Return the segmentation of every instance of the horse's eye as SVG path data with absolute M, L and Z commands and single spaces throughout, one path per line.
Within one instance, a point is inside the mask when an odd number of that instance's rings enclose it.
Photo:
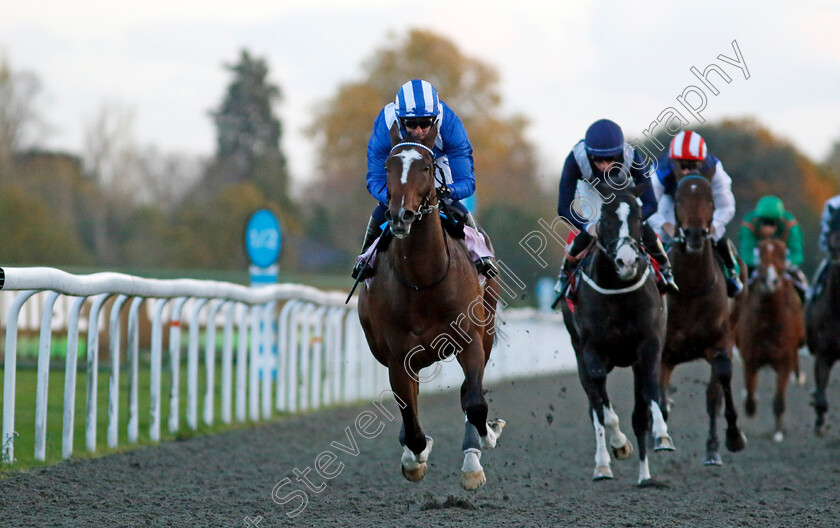
M 431 166 L 427 164 L 427 165 L 424 166 L 424 171 L 426 171 L 430 170 Z

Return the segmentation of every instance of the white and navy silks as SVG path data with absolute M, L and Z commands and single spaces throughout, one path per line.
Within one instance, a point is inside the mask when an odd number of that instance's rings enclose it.
M 603 199 L 600 194 L 589 182 L 595 177 L 604 180 L 604 176 L 596 174 L 599 172 L 588 158 L 583 139 L 573 149 L 565 161 L 559 185 L 558 214 L 577 228 L 585 230 L 594 237 Z M 623 160 L 633 159 L 633 163 L 617 165 L 613 168 L 625 176 L 628 171 L 635 185 L 645 185 L 650 171 L 640 154 L 629 143 L 624 143 Z M 647 184 L 640 197 L 642 208 L 642 218 L 646 219 L 656 211 L 656 198 L 651 186 Z M 627 178 L 615 178 L 619 181 Z M 610 197 L 605 193 L 604 197 Z
M 707 174 L 714 168 L 714 174 L 710 181 L 715 209 L 712 222 L 714 229 L 712 236 L 715 242 L 719 241 L 725 234 L 726 225 L 731 221 L 735 214 L 735 199 L 731 189 L 731 178 L 724 169 L 721 162 L 714 156 L 709 153 L 699 171 L 703 174 Z M 661 229 L 666 222 L 676 226 L 674 197 L 677 187 L 677 182 L 673 167 L 673 163 L 666 154 L 659 160 L 656 175 L 652 180 L 653 187 L 658 205 L 656 213 L 649 218 L 648 222 L 662 239 L 666 241 L 671 237 Z
M 829 199 L 825 205 L 821 217 L 821 226 L 819 240 L 819 249 L 827 254 L 829 251 L 827 238 L 829 231 L 829 222 L 831 218 L 831 211 L 840 208 L 840 194 Z
M 455 201 L 462 200 L 474 194 L 475 186 L 473 151 L 463 124 L 459 117 L 444 103 L 440 101 L 440 112 L 436 119 L 438 131 L 433 150 L 436 157 L 435 163 L 438 169 L 435 177 L 440 178 L 441 171 L 450 192 L 449 198 Z M 367 153 L 368 172 L 366 176 L 368 192 L 382 205 L 387 205 L 387 177 L 385 163 L 392 148 L 389 130 L 398 121 L 395 111 L 395 103 L 390 103 L 381 110 L 374 123 L 372 134 L 368 144 Z M 402 138 L 406 137 L 406 131 L 401 125 L 399 131 Z

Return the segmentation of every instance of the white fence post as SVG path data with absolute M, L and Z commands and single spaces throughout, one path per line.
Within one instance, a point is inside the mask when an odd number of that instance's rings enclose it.
M 135 297 L 130 305 L 127 335 L 127 344 L 129 359 L 131 367 L 129 394 L 129 417 L 127 429 L 128 442 L 135 443 L 139 440 L 139 411 L 138 407 L 139 385 L 139 308 L 144 300 L 142 297 Z
M 87 297 L 76 297 L 69 311 L 68 320 L 67 351 L 65 361 L 65 384 L 62 441 L 62 457 L 66 459 L 73 455 L 75 413 L 78 343 L 78 336 L 79 330 L 78 325 L 81 308 Z
M 111 312 L 109 331 L 109 356 L 111 363 L 111 377 L 109 381 L 109 402 L 108 413 L 109 419 L 107 433 L 107 438 L 108 446 L 112 448 L 118 446 L 118 421 L 119 399 L 119 376 L 120 354 L 120 311 L 122 306 L 128 297 L 121 294 L 115 300 L 112 307 Z
M 96 448 L 97 437 L 97 406 L 98 380 L 99 314 L 102 306 L 111 294 L 105 293 L 95 296 L 90 309 L 88 321 L 87 354 L 87 377 L 86 430 L 86 446 L 89 452 L 94 452 Z
M 36 400 L 35 443 L 34 456 L 36 460 L 46 461 L 46 432 L 49 365 L 52 330 L 51 323 L 54 303 L 59 294 L 55 292 L 49 292 L 44 302 L 42 310 L 40 338 L 39 346 L 37 379 Z

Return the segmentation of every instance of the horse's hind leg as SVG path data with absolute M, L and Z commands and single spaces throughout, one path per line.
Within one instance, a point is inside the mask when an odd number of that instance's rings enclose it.
M 775 429 L 773 439 L 776 443 L 784 440 L 784 421 L 783 417 L 785 409 L 785 397 L 787 387 L 792 370 L 791 365 L 783 365 L 776 369 L 777 378 L 776 391 L 773 402 L 773 409 L 775 417 Z
M 737 425 L 737 420 L 738 416 L 732 393 L 731 385 L 732 375 L 732 366 L 731 355 L 724 350 L 718 350 L 715 355 L 712 362 L 712 377 L 719 383 L 719 387 L 722 391 L 725 409 L 725 417 L 727 422 L 726 439 L 726 447 L 731 452 L 737 452 L 742 450 L 746 447 L 747 441 L 746 437 Z M 720 409 L 720 392 L 718 392 L 718 399 L 716 411 Z
M 814 368 L 815 374 L 815 388 L 812 405 L 814 406 L 816 412 L 815 433 L 818 437 L 826 435 L 825 420 L 825 415 L 828 409 L 826 390 L 829 379 L 830 372 L 834 362 L 832 358 L 827 358 L 821 354 L 817 354 Z
M 651 478 L 647 456 L 647 445 L 646 441 L 648 432 L 652 432 L 654 440 L 653 446 L 655 451 L 675 451 L 673 441 L 668 433 L 667 427 L 658 402 L 658 395 L 659 391 L 656 376 L 656 365 L 650 358 L 658 359 L 658 354 L 644 356 L 633 366 L 635 403 L 632 419 L 634 432 L 637 438 L 640 462 L 638 483 L 641 484 Z
M 716 376 L 714 366 L 712 366 L 712 374 L 707 384 L 706 397 L 706 407 L 709 420 L 709 427 L 704 464 L 718 466 L 722 465 L 722 461 L 719 451 L 719 442 L 717 434 L 717 419 L 722 401 L 722 389 L 718 377 Z
M 463 443 L 464 461 L 461 471 L 461 485 L 468 490 L 475 490 L 486 482 L 484 471 L 480 464 L 481 450 L 494 448 L 505 424 L 504 420 L 497 420 L 491 423 L 487 423 L 488 405 L 483 393 L 482 385 L 485 362 L 485 352 L 482 343 L 474 341 L 457 356 L 465 375 L 465 380 L 461 388 L 461 406 L 466 415 L 465 434 Z
M 417 397 L 420 383 L 406 371 L 406 366 L 400 362 L 390 362 L 389 367 L 389 375 L 392 389 L 398 401 L 403 420 L 403 424 L 400 434 L 400 443 L 403 447 L 403 453 L 401 459 L 401 470 L 406 479 L 415 482 L 422 480 L 427 470 L 427 460 L 433 445 L 432 438 L 423 434 L 419 424 L 417 412 Z
M 758 368 L 749 363 L 745 362 L 743 366 L 745 388 L 746 392 L 746 398 L 744 403 L 746 415 L 749 417 L 754 417 L 756 413 L 756 404 L 755 395 L 757 386 L 758 372 Z
M 671 408 L 673 404 L 673 399 L 670 395 L 670 381 L 674 369 L 674 365 L 662 363 L 659 383 L 660 395 L 660 401 L 662 404 L 662 409 L 663 416 L 666 421 L 668 420 Z
M 633 447 L 619 427 L 619 420 L 618 416 L 613 409 L 606 391 L 606 384 L 601 387 L 602 391 L 603 413 L 604 418 L 603 423 L 609 434 L 609 441 L 612 452 L 616 459 L 621 460 L 629 458 L 633 452 Z

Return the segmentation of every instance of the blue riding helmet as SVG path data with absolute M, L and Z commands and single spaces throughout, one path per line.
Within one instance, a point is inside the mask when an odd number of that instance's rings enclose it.
M 439 115 L 441 109 L 437 91 L 431 83 L 423 80 L 416 79 L 403 84 L 397 94 L 395 100 L 395 111 L 397 116 L 401 118 L 414 117 L 433 117 Z
M 607 157 L 619 155 L 623 152 L 624 146 L 624 137 L 621 128 L 613 121 L 606 119 L 602 119 L 595 122 L 587 129 L 584 140 L 585 148 L 586 152 L 591 156 Z

